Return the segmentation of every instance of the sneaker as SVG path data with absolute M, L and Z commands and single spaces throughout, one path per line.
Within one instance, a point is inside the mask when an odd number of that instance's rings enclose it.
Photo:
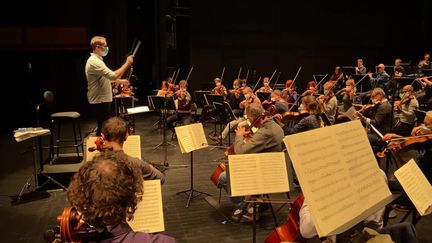
M 209 138 L 215 142 L 220 143 L 222 139 L 223 138 L 219 135 L 209 135 Z
M 242 215 L 242 218 L 240 222 L 245 223 L 253 223 L 253 206 L 249 206 L 246 211 L 247 212 Z M 255 222 L 256 220 L 257 222 L 260 218 L 259 210 L 260 212 L 258 205 L 256 208 Z
M 240 222 L 240 220 L 242 217 L 242 215 L 246 213 L 243 209 L 238 209 L 236 210 L 235 210 L 232 216 L 232 219 L 236 222 Z

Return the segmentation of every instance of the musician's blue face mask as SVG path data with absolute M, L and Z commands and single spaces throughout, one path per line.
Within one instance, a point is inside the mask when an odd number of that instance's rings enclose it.
M 102 54 L 103 57 L 107 56 L 109 51 L 109 47 L 107 45 L 106 47 L 105 45 L 104 50 Z

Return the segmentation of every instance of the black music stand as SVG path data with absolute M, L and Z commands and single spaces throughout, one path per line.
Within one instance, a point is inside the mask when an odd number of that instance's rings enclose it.
M 214 106 L 218 117 L 221 124 L 221 128 L 220 129 L 222 133 L 222 124 L 224 123 L 226 124 L 227 123 L 229 127 L 228 128 L 231 132 L 230 121 L 233 120 L 237 119 L 231 108 L 231 107 L 228 102 L 222 102 L 224 103 L 217 102 L 213 102 L 213 106 Z M 231 145 L 230 140 L 230 131 L 228 134 L 228 146 L 230 146 Z M 222 145 L 222 138 L 219 143 L 219 146 L 223 148 L 227 148 Z
M 366 74 L 355 74 L 351 76 L 354 80 L 356 85 L 356 87 L 360 87 L 356 90 L 359 92 L 362 92 L 371 90 L 372 88 L 372 84 L 371 84 L 369 76 Z
M 194 90 L 195 99 L 195 103 L 196 103 L 198 108 L 203 108 L 207 103 L 206 98 L 205 100 L 205 95 L 208 95 L 212 92 L 210 91 L 200 90 L 196 90 L 195 92 Z
M 169 110 L 175 110 L 175 106 L 174 99 L 172 96 L 151 96 L 152 103 L 154 106 L 155 110 L 159 111 L 162 115 L 162 120 L 161 120 L 163 127 L 163 139 L 161 143 L 154 147 L 155 150 L 161 146 L 166 146 L 170 145 L 175 146 L 175 145 L 171 143 L 166 141 L 166 121 L 167 115 Z
M 222 95 L 208 94 L 204 94 L 204 97 L 207 105 L 212 106 L 214 102 L 221 103 L 225 102 L 224 101 L 224 97 Z M 216 129 L 217 123 L 218 122 L 216 118 L 214 120 L 214 129 L 213 134 L 216 135 L 217 133 Z
M 269 100 L 271 93 L 269 92 L 256 92 L 257 97 L 258 97 L 261 102 L 265 100 Z

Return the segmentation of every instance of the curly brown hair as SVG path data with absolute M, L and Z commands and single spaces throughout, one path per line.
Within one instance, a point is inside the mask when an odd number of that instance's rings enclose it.
M 92 161 L 86 162 L 73 177 L 68 190 L 68 198 L 71 205 L 76 207 L 78 211 L 82 213 L 84 220 L 89 224 L 97 227 L 101 227 L 131 220 L 136 209 L 137 203 L 142 200 L 143 188 L 143 178 L 128 160 L 127 156 L 123 153 L 106 152 L 94 157 Z

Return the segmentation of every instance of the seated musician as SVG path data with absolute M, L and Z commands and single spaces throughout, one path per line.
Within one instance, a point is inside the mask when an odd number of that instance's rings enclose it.
M 247 106 L 245 112 L 250 123 L 255 125 L 258 129 L 249 140 L 245 141 L 245 136 L 247 133 L 244 126 L 239 125 L 236 129 L 236 134 L 235 141 L 233 145 L 235 154 L 263 153 L 264 152 L 279 152 L 283 150 L 281 145 L 283 138 L 283 132 L 280 126 L 266 116 L 263 116 L 264 110 L 260 103 L 252 103 Z M 253 222 L 253 212 L 251 207 L 245 209 L 244 197 L 231 197 L 231 200 L 240 208 L 234 211 L 233 218 L 235 220 L 239 220 L 240 215 L 243 215 L 241 220 L 245 222 Z M 219 175 L 219 184 L 227 191 L 227 176 L 225 171 Z
M 316 82 L 312 80 L 313 81 L 309 81 L 306 86 L 306 90 L 302 93 L 302 96 L 313 95 L 314 95 L 318 94 L 318 90 Z
M 394 132 L 400 135 L 405 136 L 409 135 L 411 131 L 414 126 L 417 119 L 414 110 L 419 108 L 419 104 L 414 94 L 414 89 L 412 85 L 405 85 L 399 94 L 401 100 L 394 102 L 394 116 L 396 123 L 395 122 Z
M 432 182 L 432 148 L 430 145 L 430 139 L 425 142 L 419 144 L 419 148 L 423 148 L 424 151 L 418 156 L 416 160 L 420 168 L 425 175 L 431 184 Z M 428 135 L 432 134 L 432 111 L 427 111 L 422 124 L 412 129 L 411 134 L 413 136 L 424 135 Z M 403 136 L 393 133 L 388 133 L 383 136 L 382 140 L 387 141 L 394 138 L 402 138 Z M 396 149 L 400 146 L 401 141 L 393 141 L 388 144 L 388 148 L 389 147 Z
M 428 80 L 430 79 L 427 77 L 421 77 L 423 78 L 418 78 L 414 80 L 418 82 L 421 84 L 421 85 L 424 91 L 424 94 L 417 97 L 418 100 L 420 104 L 432 104 L 432 80 Z
M 334 94 L 338 97 L 342 96 L 341 101 L 341 112 L 346 112 L 352 105 L 355 101 L 356 95 L 356 90 L 355 83 L 354 79 L 348 79 L 345 83 L 345 88 L 342 89 L 335 93 L 337 94 Z
M 169 96 L 173 95 L 173 90 L 172 92 L 169 88 L 169 85 L 167 81 L 162 81 L 161 86 L 162 87 L 158 90 L 157 95 L 158 96 L 165 96 L 165 95 Z
M 330 82 L 334 84 L 335 90 L 339 90 L 342 86 L 344 83 L 344 79 L 345 79 L 343 70 L 341 67 L 337 66 L 334 71 L 334 72 L 330 78 L 327 82 Z
M 176 99 L 175 101 L 176 113 L 170 116 L 166 119 L 166 126 L 174 133 L 175 133 L 174 126 L 174 122 L 179 121 L 181 121 L 181 124 L 184 125 L 190 124 L 192 120 L 192 116 L 191 111 L 192 101 L 191 96 L 186 89 L 187 89 L 187 84 L 186 80 L 181 80 L 179 83 L 179 89 L 174 95 Z
M 282 128 L 284 132 L 284 135 L 288 135 L 306 131 L 321 127 L 321 123 L 322 121 L 320 117 L 320 113 L 321 113 L 320 107 L 315 97 L 310 95 L 306 96 L 301 99 L 303 109 L 302 112 L 308 114 L 308 115 L 302 118 L 299 122 L 294 125 L 294 127 L 283 126 Z M 274 115 L 277 117 L 281 119 L 283 117 L 278 117 L 278 115 Z
M 142 232 L 134 232 L 127 222 L 131 220 L 136 209 L 138 202 L 142 200 L 143 190 L 143 177 L 139 170 L 136 170 L 132 164 L 128 163 L 127 157 L 120 153 L 110 152 L 106 152 L 94 157 L 93 160 L 85 163 L 72 178 L 67 194 L 69 202 L 73 206 L 82 214 L 82 219 L 88 224 L 98 228 L 103 228 L 106 230 L 98 238 L 98 242 L 153 242 L 168 243 L 175 242 L 175 239 L 169 236 L 161 234 L 150 234 Z
M 356 112 L 355 115 L 360 118 L 361 121 L 367 125 L 371 125 L 375 127 L 382 135 L 391 131 L 392 123 L 392 107 L 385 95 L 384 89 L 378 88 L 374 88 L 371 93 L 371 100 L 374 105 L 374 109 L 368 114 L 362 114 L 367 112 L 366 110 L 362 111 L 362 110 Z M 380 150 L 379 145 L 380 147 L 378 135 L 373 131 L 368 132 L 368 137 L 371 144 L 375 151 Z
M 225 86 L 221 83 L 221 79 L 219 78 L 215 78 L 214 81 L 215 87 L 212 89 L 211 94 L 216 95 L 220 95 L 224 97 L 224 101 L 227 98 L 228 92 Z M 213 108 L 213 104 L 209 104 L 204 106 L 201 114 L 200 121 L 202 124 L 207 118 L 208 112 Z
M 389 225 L 383 228 L 383 215 L 386 208 L 382 208 L 375 213 L 368 217 L 364 220 L 341 234 L 329 236 L 324 238 L 322 242 L 331 243 L 337 242 L 338 243 L 344 243 L 353 242 L 352 235 L 357 231 L 361 231 L 365 227 L 378 231 L 381 234 L 389 234 L 394 242 L 401 243 L 414 243 L 418 241 L 416 235 L 416 231 L 414 226 L 410 223 L 405 222 Z M 316 238 L 318 235 L 310 210 L 305 199 L 299 213 L 300 223 L 300 232 L 303 238 L 308 239 Z M 383 170 L 381 170 L 383 177 L 387 183 L 387 178 Z
M 366 74 L 367 72 L 367 70 L 365 66 L 364 67 L 363 59 L 357 59 L 357 66 L 355 68 L 355 74 Z
M 371 83 L 374 88 L 380 88 L 384 90 L 386 92 L 388 92 L 389 84 L 391 76 L 385 71 L 385 66 L 384 64 L 380 64 L 376 67 L 376 71 L 375 78 L 373 75 L 375 74 L 369 73 L 368 73 L 370 80 Z
M 240 79 L 235 79 L 233 82 L 233 89 L 230 89 L 229 92 L 228 97 L 228 101 L 230 105 L 232 110 L 236 117 L 239 117 L 243 115 L 243 109 L 240 109 L 240 104 L 243 99 L 244 101 L 244 97 L 240 88 Z
M 432 67 L 430 59 L 430 55 L 429 53 L 425 53 L 422 60 L 420 60 L 417 66 L 417 74 L 421 76 L 423 75 L 423 70 L 426 69 L 431 69 Z
M 288 111 L 289 111 L 289 107 L 287 102 L 282 98 L 282 92 L 279 90 L 274 90 L 273 92 L 272 90 L 270 97 L 270 101 L 268 100 L 263 101 L 262 104 L 265 110 L 269 110 L 269 106 L 272 105 L 274 105 L 274 111 L 271 112 L 274 114 L 283 114 Z
M 101 135 L 104 141 L 103 148 L 111 149 L 115 152 L 120 154 L 124 154 L 123 147 L 124 143 L 127 139 L 128 135 L 128 126 L 126 122 L 122 119 L 118 117 L 112 117 L 105 121 L 102 127 L 102 133 Z M 129 162 L 137 167 L 141 172 L 145 180 L 160 179 L 163 184 L 165 180 L 165 175 L 161 172 L 155 168 L 148 162 L 144 160 L 126 155 Z
M 285 87 L 282 91 L 282 97 L 289 103 L 293 105 L 295 105 L 294 103 L 297 101 L 298 97 L 298 95 L 296 91 L 296 86 L 293 80 L 287 80 L 285 83 Z
M 225 127 L 220 136 L 210 136 L 210 137 L 213 141 L 220 142 L 224 140 L 229 134 L 229 132 L 233 131 L 237 126 L 241 124 L 241 126 L 247 126 L 247 119 L 243 116 L 242 116 L 228 123 Z M 241 90 L 245 99 L 239 103 L 241 104 L 239 105 L 240 109 L 244 109 L 248 106 L 253 103 L 261 104 L 260 100 L 259 99 L 253 92 L 251 88 L 247 86 Z
M 271 93 L 273 90 L 270 86 L 270 82 L 269 77 L 264 77 L 263 82 L 263 86 L 256 91 L 257 92 Z
M 396 59 L 395 59 L 394 72 L 394 76 L 397 77 L 402 77 L 405 73 L 405 68 L 401 65 L 402 61 L 402 59 L 398 58 Z
M 321 110 L 327 117 L 331 124 L 334 124 L 338 105 L 338 102 L 336 96 L 335 97 L 333 90 L 335 85 L 331 82 L 326 82 L 323 87 L 324 91 L 324 95 L 320 95 L 317 99 L 318 102 L 321 108 Z

